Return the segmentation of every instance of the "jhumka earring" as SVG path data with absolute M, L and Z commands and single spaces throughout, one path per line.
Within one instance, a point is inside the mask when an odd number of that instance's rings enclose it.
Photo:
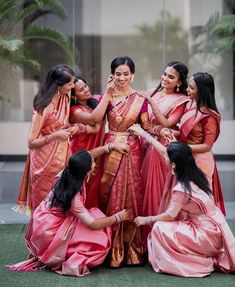
M 176 91 L 178 94 L 180 91 L 179 86 L 177 86 Z

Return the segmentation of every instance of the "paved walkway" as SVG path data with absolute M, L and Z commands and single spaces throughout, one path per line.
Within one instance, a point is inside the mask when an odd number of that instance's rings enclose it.
M 11 209 L 15 205 L 13 204 L 0 204 L 0 224 L 5 224 L 24 223 L 28 223 L 29 219 L 29 216 L 23 214 L 17 213 Z M 225 203 L 227 214 L 227 219 L 235 219 L 235 202 L 229 202 Z

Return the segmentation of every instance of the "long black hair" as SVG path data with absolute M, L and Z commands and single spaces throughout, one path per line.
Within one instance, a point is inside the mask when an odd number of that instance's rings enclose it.
M 95 109 L 98 104 L 98 100 L 96 98 L 92 97 L 87 100 L 87 104 L 90 108 Z M 73 106 L 79 106 L 79 102 L 77 101 L 72 97 L 71 98 L 70 106 L 72 107 Z M 81 81 L 83 81 L 86 85 L 87 83 L 82 77 L 78 76 L 76 76 L 74 82 L 76 86 L 76 82 Z M 71 89 L 71 96 L 74 96 L 76 92 L 76 87 L 75 87 Z
M 203 72 L 199 72 L 194 74 L 193 74 L 192 78 L 194 81 L 197 87 L 198 91 L 197 96 L 198 94 L 197 103 L 197 110 L 201 111 L 203 113 L 201 110 L 202 107 L 213 110 L 218 113 L 219 113 L 216 105 L 215 96 L 215 86 L 213 77 L 209 73 Z
M 48 106 L 59 87 L 71 81 L 73 76 L 75 76 L 74 71 L 69 67 L 63 64 L 60 64 L 53 66 L 49 71 L 45 80 L 40 87 L 39 90 L 34 99 L 33 106 L 36 111 L 41 114 L 43 112 L 44 108 Z
M 171 163 L 175 163 L 175 167 L 174 171 L 176 176 L 178 180 L 182 185 L 186 192 L 187 192 L 191 195 L 192 191 L 190 183 L 191 182 L 195 183 L 198 187 L 208 194 L 212 193 L 207 179 L 204 173 L 197 166 L 193 157 L 192 150 L 187 144 L 180 142 L 171 142 L 167 149 L 167 152 Z
M 179 79 L 181 82 L 182 83 L 180 87 L 179 85 L 179 91 L 175 90 L 176 93 L 178 93 L 182 94 L 187 95 L 187 88 L 188 84 L 187 83 L 188 69 L 186 65 L 178 61 L 171 61 L 166 65 L 164 71 L 167 67 L 171 67 L 173 68 L 177 71 L 179 75 Z M 159 84 L 152 94 L 151 96 L 152 96 L 158 91 L 162 89 L 161 84 L 160 82 Z
M 56 206 L 60 207 L 64 213 L 70 209 L 72 201 L 77 192 L 80 192 L 83 185 L 84 180 L 88 173 L 91 169 L 92 161 L 92 157 L 90 153 L 84 150 L 81 150 L 71 156 L 66 167 L 63 171 L 61 176 L 57 181 L 54 187 L 53 192 L 51 203 L 51 207 Z
M 130 57 L 126 56 L 119 56 L 112 60 L 111 65 L 111 74 L 114 74 L 117 67 L 119 67 L 121 65 L 127 65 L 129 68 L 131 73 L 134 74 L 135 72 L 135 66 L 134 62 Z

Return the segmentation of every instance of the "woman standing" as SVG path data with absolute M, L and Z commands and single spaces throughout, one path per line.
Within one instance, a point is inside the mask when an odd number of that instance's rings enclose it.
M 84 123 L 89 122 L 86 117 L 91 115 L 101 99 L 101 96 L 91 96 L 89 87 L 86 83 L 86 81 L 79 77 L 75 77 L 75 87 L 71 91 L 71 98 L 70 119 L 70 123 Z M 70 145 L 73 153 L 74 153 L 82 149 L 85 150 L 90 150 L 97 147 L 101 145 L 103 140 L 104 134 L 104 121 L 100 121 L 100 123 L 95 123 L 92 125 L 84 124 L 84 129 L 71 137 Z M 98 206 L 98 199 L 97 194 L 94 187 L 94 177 L 99 167 L 99 157 L 96 161 L 96 167 L 94 172 L 90 176 L 89 180 L 86 184 L 87 196 L 86 202 L 85 204 L 87 208 Z
M 152 123 L 158 126 L 158 134 L 156 138 L 167 147 L 167 143 L 165 139 L 160 133 L 162 127 L 170 128 L 174 130 L 178 130 L 177 124 L 180 120 L 183 114 L 188 99 L 186 95 L 188 69 L 182 62 L 173 61 L 166 65 L 161 81 L 158 87 L 149 91 L 145 96 L 149 103 L 148 112 Z M 169 169 L 164 160 L 158 152 L 153 146 L 149 145 L 143 163 L 142 172 L 144 187 L 144 191 L 143 210 L 145 216 L 158 214 L 164 185 L 169 171 Z
M 31 213 L 49 193 L 54 177 L 63 169 L 71 153 L 70 152 L 68 138 L 77 131 L 77 127 L 71 127 L 69 123 L 70 99 L 70 92 L 74 85 L 74 73 L 72 69 L 62 64 L 54 66 L 50 69 L 44 82 L 40 87 L 38 92 L 34 99 L 32 121 L 28 141 L 29 153 L 27 159 L 22 181 L 18 198 L 16 210 L 18 211 Z
M 168 208 L 158 215 L 146 217 L 137 217 L 134 222 L 139 226 L 146 224 L 154 225 L 148 237 L 148 244 L 149 260 L 155 272 L 164 273 L 186 277 L 202 277 L 210 275 L 215 270 L 220 270 L 227 273 L 235 273 L 235 239 L 220 209 L 214 204 L 213 197 L 209 184 L 205 175 L 196 165 L 190 146 L 184 143 L 178 142 L 171 142 L 167 148 L 162 145 L 139 127 L 134 126 L 131 129 L 147 139 L 166 160 L 169 164 L 176 179 L 176 184 L 173 189 L 168 191 L 171 196 L 170 204 Z
M 106 215 L 110 215 L 123 209 L 128 209 L 131 221 L 138 215 L 142 215 L 142 203 L 143 195 L 141 174 L 140 173 L 142 162 L 142 152 L 141 143 L 136 135 L 130 135 L 128 128 L 135 123 L 140 123 L 146 129 L 150 129 L 150 123 L 148 119 L 147 106 L 147 101 L 136 91 L 130 86 L 134 78 L 135 68 L 133 60 L 128 57 L 124 56 L 115 58 L 111 64 L 111 73 L 116 85 L 115 91 L 112 95 L 112 100 L 107 109 L 108 126 L 109 130 L 105 136 L 105 143 L 129 143 L 129 152 L 127 156 L 115 151 L 105 156 L 98 195 L 99 199 L 100 208 Z M 112 227 L 113 235 L 113 241 L 110 256 L 110 265 L 113 267 L 119 267 L 125 265 L 137 265 L 143 263 L 143 248 L 140 230 L 136 228 L 133 222 L 129 221 Z
M 111 246 L 111 231 L 109 227 L 113 224 L 121 222 L 128 219 L 128 214 L 126 209 L 107 217 L 97 208 L 93 208 L 88 211 L 84 206 L 86 195 L 84 184 L 85 179 L 94 168 L 95 164 L 93 158 L 115 148 L 120 152 L 126 154 L 128 151 L 128 146 L 123 144 L 121 145 L 103 146 L 89 152 L 82 150 L 72 155 L 68 162 L 68 164 L 59 177 L 50 193 L 48 195 L 35 210 L 29 223 L 26 235 L 26 244 L 32 256 L 30 259 L 8 267 L 10 270 L 31 271 L 37 271 L 48 267 L 53 271 L 61 275 L 82 276 L 86 275 L 90 273 L 89 269 L 101 264 L 104 260 Z
M 217 169 L 215 160 L 211 149 L 218 137 L 220 132 L 220 120 L 221 118 L 216 105 L 214 92 L 215 94 L 214 78 L 209 74 L 200 72 L 194 74 L 192 78 L 190 79 L 187 91 L 188 92 L 188 96 L 191 100 L 187 105 L 183 116 L 180 123 L 180 129 L 179 133 L 175 133 L 175 135 L 179 135 L 179 141 L 186 143 L 191 147 L 197 165 L 206 175 L 211 189 L 213 193 L 215 203 L 225 215 L 225 210 L 223 196 Z M 165 197 L 162 203 L 161 211 L 165 208 L 165 205 L 168 201 L 169 193 L 164 190 Z M 164 131 L 166 136 L 171 136 L 168 131 Z

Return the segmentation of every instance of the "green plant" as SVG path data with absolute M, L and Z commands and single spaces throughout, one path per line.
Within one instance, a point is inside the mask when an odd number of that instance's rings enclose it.
M 217 22 L 210 30 L 209 35 L 213 36 L 217 36 L 217 45 L 215 49 L 214 47 L 214 52 L 218 53 L 228 51 L 235 51 L 235 15 L 233 14 L 231 15 L 224 15 L 219 18 Z
M 27 66 L 35 69 L 39 69 L 40 65 L 36 60 L 31 58 L 29 50 L 25 44 L 28 40 L 39 39 L 44 39 L 52 41 L 59 45 L 64 51 L 68 60 L 68 64 L 73 64 L 73 55 L 71 42 L 68 37 L 55 29 L 49 28 L 35 23 L 37 19 L 46 14 L 52 13 L 64 19 L 67 15 L 64 8 L 60 2 L 56 0 L 0 0 L 0 70 L 2 71 L 8 67 Z

